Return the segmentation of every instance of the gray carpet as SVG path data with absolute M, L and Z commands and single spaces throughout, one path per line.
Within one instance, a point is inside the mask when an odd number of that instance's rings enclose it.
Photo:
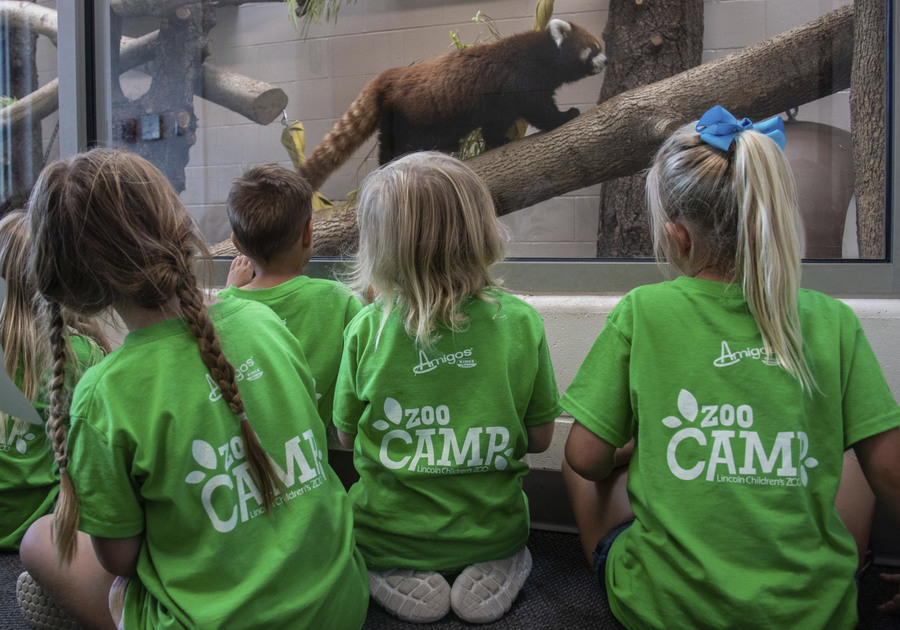
M 534 561 L 533 571 L 512 609 L 500 621 L 478 627 L 459 620 L 451 613 L 443 620 L 426 626 L 404 623 L 388 615 L 376 605 L 371 605 L 364 628 L 370 630 L 410 630 L 414 628 L 427 628 L 431 630 L 472 630 L 477 627 L 493 630 L 604 630 L 618 627 L 583 561 L 577 535 L 533 529 L 529 545 Z M 860 630 L 900 630 L 900 616 L 888 616 L 877 612 L 874 607 L 896 593 L 896 587 L 877 580 L 878 571 L 897 572 L 897 568 L 873 567 L 863 577 L 860 595 Z M 30 630 L 30 626 L 23 620 L 15 598 L 15 582 L 22 569 L 16 553 L 0 553 L 0 630 Z

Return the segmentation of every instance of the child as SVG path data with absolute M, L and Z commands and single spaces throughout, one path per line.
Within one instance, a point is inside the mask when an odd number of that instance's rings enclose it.
M 314 378 L 320 415 L 326 426 L 331 423 L 335 381 L 339 367 L 344 327 L 361 308 L 361 303 L 340 284 L 330 280 L 308 278 L 302 273 L 311 256 L 313 233 L 312 208 L 312 190 L 301 176 L 275 164 L 254 166 L 233 183 L 227 202 L 227 210 L 232 229 L 232 242 L 243 255 L 234 259 L 229 277 L 229 286 L 218 295 L 223 298 L 230 296 L 262 302 L 274 310 L 300 342 Z
M 524 302 L 501 291 L 487 268 L 504 255 L 493 203 L 486 185 L 463 163 L 440 153 L 424 152 L 406 156 L 369 175 L 361 189 L 357 209 L 360 244 L 352 285 L 373 300 L 348 326 L 336 392 L 334 421 L 343 445 L 352 448 L 360 480 L 350 489 L 357 540 L 368 565 L 371 596 L 391 613 L 411 622 L 437 621 L 451 609 L 463 619 L 477 624 L 498 619 L 510 608 L 531 569 L 528 505 L 521 482 L 529 467 L 520 460 L 527 452 L 541 452 L 549 446 L 558 409 L 558 393 L 540 316 Z
M 118 150 L 96 149 L 47 166 L 33 189 L 29 212 L 34 242 L 30 262 L 37 288 L 53 314 L 50 339 L 57 358 L 65 340 L 59 315 L 63 306 L 87 315 L 112 306 L 130 330 L 122 345 L 80 379 L 69 406 L 62 393 L 63 363 L 54 361 L 49 424 L 61 472 L 60 499 L 51 525 L 61 560 L 93 556 L 89 547 L 74 548 L 76 527 L 90 535 L 98 561 L 116 580 L 109 592 L 108 616 L 121 628 L 198 627 L 360 628 L 368 606 L 364 565 L 354 545 L 350 507 L 340 482 L 328 465 L 324 429 L 316 414 L 311 378 L 296 341 L 269 308 L 244 300 L 206 304 L 194 273 L 195 254 L 205 249 L 192 221 L 165 176 L 144 159 Z M 50 524 L 39 520 L 23 540 L 21 556 L 27 569 L 64 606 L 95 585 L 69 569 L 49 550 Z
M 693 124 L 681 128 L 659 149 L 646 182 L 656 247 L 685 277 L 635 289 L 618 303 L 561 402 L 575 420 L 566 445 L 564 470 L 583 544 L 595 549 L 600 581 L 606 587 L 612 612 L 626 627 L 852 628 L 856 621 L 856 546 L 834 507 L 845 449 L 853 447 L 876 494 L 900 517 L 900 412 L 853 311 L 839 301 L 799 287 L 800 271 L 797 207 L 792 175 L 781 150 L 784 140 L 780 118 L 758 123 L 738 121 L 718 105 Z
M 36 293 L 27 272 L 27 259 L 30 243 L 24 210 L 16 210 L 4 216 L 0 222 L 0 276 L 6 280 L 7 294 L 0 311 L 0 346 L 4 351 L 6 373 L 33 404 L 45 422 L 48 402 L 46 391 L 46 372 L 49 367 L 50 348 L 35 300 Z M 18 549 L 21 539 L 29 525 L 39 517 L 51 513 L 58 493 L 59 478 L 53 463 L 53 455 L 44 429 L 0 412 L 0 549 Z M 106 342 L 95 325 L 68 317 L 67 324 L 72 328 L 70 356 L 74 357 L 73 375 L 77 376 L 103 356 Z

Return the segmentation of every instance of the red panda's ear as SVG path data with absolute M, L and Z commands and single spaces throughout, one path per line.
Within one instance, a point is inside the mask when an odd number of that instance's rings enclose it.
M 549 31 L 552 38 L 558 47 L 561 47 L 562 43 L 571 32 L 572 28 L 571 24 L 563 20 L 557 19 L 552 19 L 548 24 Z

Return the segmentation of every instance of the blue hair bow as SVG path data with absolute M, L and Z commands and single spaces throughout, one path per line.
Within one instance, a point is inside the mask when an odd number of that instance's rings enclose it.
M 716 105 L 705 113 L 699 120 L 695 128 L 700 134 L 701 140 L 724 151 L 728 151 L 738 133 L 751 129 L 766 135 L 776 142 L 783 151 L 786 143 L 783 120 L 777 116 L 755 124 L 746 117 L 739 121 L 720 105 Z

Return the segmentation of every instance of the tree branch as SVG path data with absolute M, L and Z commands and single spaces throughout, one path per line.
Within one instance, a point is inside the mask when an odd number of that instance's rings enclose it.
M 178 9 L 187 5 L 196 4 L 198 0 L 110 0 L 110 7 L 113 12 L 122 17 L 166 17 Z M 283 2 L 283 0 L 215 0 L 215 5 L 219 7 L 224 6 L 234 6 L 255 3 Z
M 56 10 L 26 1 L 21 1 L 0 0 L 0 16 L 10 25 L 21 28 L 26 27 L 39 34 L 47 37 L 56 45 L 58 32 L 57 23 L 57 15 Z
M 218 69 L 204 62 L 200 67 L 203 98 L 244 116 L 254 122 L 264 125 L 271 123 L 287 106 L 288 98 L 282 89 L 267 83 L 235 73 Z M 27 123 L 29 118 L 41 120 L 58 110 L 58 79 L 54 79 L 40 89 L 0 110 L 0 137 L 6 138 L 8 133 L 14 133 Z M 154 59 L 154 50 L 159 32 L 155 31 L 138 38 L 122 37 L 119 61 L 119 71 L 129 70 Z M 0 1 L 0 9 L 5 4 L 20 4 Z M 39 6 L 23 2 L 32 6 Z

